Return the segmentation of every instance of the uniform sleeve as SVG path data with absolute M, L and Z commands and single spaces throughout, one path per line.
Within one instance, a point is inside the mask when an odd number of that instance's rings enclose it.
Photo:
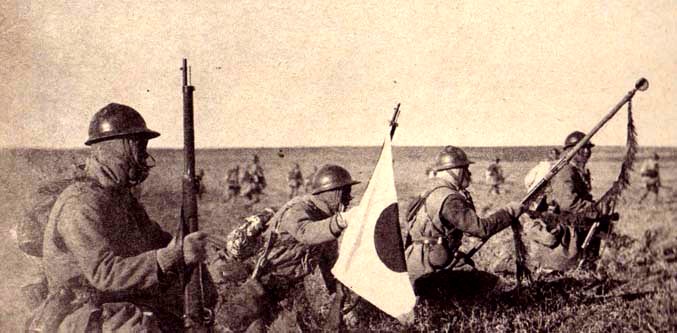
M 500 209 L 488 217 L 480 218 L 472 207 L 462 199 L 454 196 L 450 195 L 444 201 L 440 214 L 440 218 L 457 228 L 463 232 L 476 237 L 483 238 L 487 238 L 495 234 L 509 226 L 512 218 L 506 209 Z
M 300 206 L 299 208 L 294 207 L 289 209 L 285 212 L 279 227 L 293 236 L 298 241 L 305 244 L 318 244 L 334 240 L 339 236 L 342 230 L 338 225 L 337 214 L 325 219 L 312 221 Z
M 92 286 L 101 291 L 114 292 L 137 290 L 141 290 L 156 286 L 159 282 L 159 270 L 155 250 L 142 253 L 132 257 L 124 257 L 116 256 L 111 247 L 109 240 L 105 235 L 105 230 L 103 226 L 103 211 L 100 207 L 88 206 L 79 202 L 69 202 L 64 205 L 62 212 L 62 217 L 57 228 L 66 245 L 77 261 L 83 273 Z

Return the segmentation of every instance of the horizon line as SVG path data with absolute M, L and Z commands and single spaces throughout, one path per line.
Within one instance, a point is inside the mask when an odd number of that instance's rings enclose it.
M 298 149 L 321 148 L 377 148 L 381 145 L 333 145 L 321 146 L 239 146 L 217 147 L 196 147 L 195 150 L 216 150 L 239 149 Z M 89 148 L 88 146 L 80 147 L 61 147 L 55 148 L 35 146 L 1 146 L 0 150 L 85 150 Z M 463 148 L 561 148 L 561 145 L 514 145 L 512 146 L 506 145 L 504 146 L 457 146 Z M 408 148 L 437 148 L 446 146 L 448 145 L 392 145 L 393 147 Z M 183 150 L 183 147 L 169 146 L 161 147 L 148 147 L 149 150 Z M 649 149 L 664 148 L 677 148 L 677 145 L 654 145 L 650 146 L 639 146 L 640 149 L 645 148 Z M 625 145 L 595 145 L 598 147 L 625 147 Z

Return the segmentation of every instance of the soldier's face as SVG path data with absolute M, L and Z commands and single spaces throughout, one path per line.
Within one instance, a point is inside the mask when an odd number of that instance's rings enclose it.
M 340 202 L 343 206 L 344 207 L 348 207 L 353 198 L 351 194 L 351 186 L 347 186 L 340 192 L 342 192 L 341 195 Z
M 581 148 L 576 155 L 576 161 L 581 164 L 583 164 L 587 163 L 587 162 L 591 156 L 592 150 L 591 152 L 591 147 L 587 146 L 586 146 L 582 148 Z
M 460 184 L 462 188 L 466 188 L 471 184 L 472 180 L 472 175 L 469 169 L 467 167 L 461 169 L 461 184 Z
M 154 165 L 154 160 L 147 152 L 148 139 L 131 139 L 129 142 L 130 156 L 132 160 L 132 164 L 129 177 L 131 183 L 138 184 L 147 178 L 149 171 Z

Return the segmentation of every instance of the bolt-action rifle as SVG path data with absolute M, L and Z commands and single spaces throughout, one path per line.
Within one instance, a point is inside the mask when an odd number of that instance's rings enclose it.
M 186 59 L 183 59 L 182 70 L 183 83 L 182 87 L 183 93 L 184 156 L 184 172 L 182 182 L 182 195 L 181 218 L 178 237 L 181 247 L 183 247 L 183 237 L 190 233 L 198 231 L 199 227 L 198 222 L 197 185 L 195 166 L 194 126 L 193 117 L 194 112 L 193 103 L 193 93 L 195 89 L 189 82 L 189 70 Z M 184 313 L 183 318 L 186 331 L 191 332 L 210 332 L 214 320 L 213 310 L 208 307 L 208 298 L 214 296 L 210 279 L 205 264 L 202 263 L 196 266 L 186 267 L 181 277 L 181 283 L 184 290 Z

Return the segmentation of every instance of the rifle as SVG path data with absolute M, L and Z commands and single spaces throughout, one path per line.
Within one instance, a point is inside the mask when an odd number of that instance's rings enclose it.
M 183 238 L 186 234 L 198 231 L 199 227 L 198 222 L 197 185 L 195 166 L 194 126 L 193 117 L 194 112 L 193 103 L 193 93 L 195 89 L 189 82 L 189 70 L 186 59 L 183 59 L 182 68 L 183 86 L 182 84 L 183 98 L 184 151 L 184 172 L 182 180 L 182 194 L 181 221 L 178 240 L 183 248 Z M 205 282 L 209 281 L 208 272 L 202 263 L 195 267 L 185 267 L 184 274 L 180 274 L 181 284 L 184 289 L 184 326 L 188 332 L 210 332 L 214 317 L 213 311 L 205 305 Z
M 591 139 L 620 109 L 624 105 L 632 99 L 637 91 L 644 91 L 648 89 L 650 83 L 645 78 L 641 78 L 635 83 L 635 87 L 624 96 L 622 100 L 615 105 L 591 130 L 572 148 L 557 161 L 543 178 L 538 181 L 528 192 L 525 197 L 521 200 L 521 204 L 526 207 L 539 198 L 541 194 L 549 183 L 574 157 Z M 482 242 L 468 252 L 465 257 L 469 259 L 489 240 L 485 238 Z M 515 222 L 511 225 L 515 228 Z M 526 269 L 524 266 L 522 269 Z M 527 275 L 528 278 L 528 270 Z

